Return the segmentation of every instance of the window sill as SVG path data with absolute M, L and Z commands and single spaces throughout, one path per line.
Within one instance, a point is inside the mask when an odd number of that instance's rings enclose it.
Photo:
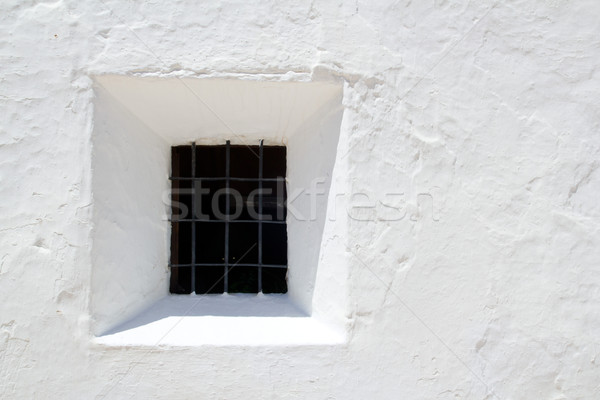
M 293 304 L 286 295 L 225 294 L 197 296 L 171 295 L 161 299 L 135 317 L 104 334 L 95 338 L 97 344 L 108 346 L 150 346 L 154 347 L 171 346 L 288 346 L 311 345 L 335 345 L 344 343 L 344 335 L 337 333 L 315 319 L 306 315 Z

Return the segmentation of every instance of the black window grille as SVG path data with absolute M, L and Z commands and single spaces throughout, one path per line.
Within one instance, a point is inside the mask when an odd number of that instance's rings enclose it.
M 171 249 L 171 269 L 170 292 L 180 294 L 235 293 L 286 293 L 287 255 L 286 199 L 285 179 L 286 167 L 286 146 L 263 146 L 262 139 L 259 146 L 230 145 L 200 146 L 195 144 L 172 147 L 172 165 L 171 176 L 172 186 Z

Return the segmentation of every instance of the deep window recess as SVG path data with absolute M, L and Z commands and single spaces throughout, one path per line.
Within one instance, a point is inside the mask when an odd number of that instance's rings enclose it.
M 285 186 L 286 156 L 286 146 L 263 146 L 262 139 L 259 146 L 230 145 L 228 140 L 225 145 L 205 146 L 190 145 L 172 147 L 172 198 L 173 202 L 171 222 L 171 269 L 170 292 L 180 294 L 235 293 L 283 293 L 287 292 L 286 274 L 287 265 L 286 192 Z

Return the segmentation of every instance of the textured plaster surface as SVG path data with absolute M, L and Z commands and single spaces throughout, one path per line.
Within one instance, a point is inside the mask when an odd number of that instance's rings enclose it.
M 599 121 L 600 4 L 595 1 L 421 2 L 385 1 L 371 2 L 216 2 L 200 6 L 191 2 L 54 2 L 10 1 L 0 4 L 0 109 L 0 397 L 19 399 L 153 398 L 478 399 L 590 399 L 599 398 L 600 205 Z M 340 218 L 325 227 L 319 259 L 329 274 L 317 279 L 313 301 L 325 305 L 330 298 L 343 297 L 345 306 L 334 311 L 347 327 L 347 341 L 342 345 L 234 346 L 106 346 L 94 342 L 91 326 L 92 270 L 92 150 L 94 121 L 92 77 L 107 74 L 170 77 L 230 77 L 265 80 L 344 80 L 343 116 L 331 191 L 368 194 L 376 208 L 351 209 L 351 218 Z M 343 211 L 349 196 L 340 196 L 338 208 Z M 345 289 L 330 292 L 320 281 Z

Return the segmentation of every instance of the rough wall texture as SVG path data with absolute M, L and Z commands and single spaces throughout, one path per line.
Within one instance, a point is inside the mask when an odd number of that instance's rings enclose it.
M 599 105 L 600 3 L 593 1 L 568 2 L 553 1 L 467 2 L 438 1 L 322 2 L 215 2 L 201 6 L 190 2 L 49 2 L 15 1 L 0 5 L 0 106 L 0 398 L 214 398 L 590 399 L 600 397 L 597 336 L 600 329 L 600 234 Z M 89 323 L 92 195 L 91 188 L 92 76 L 102 74 L 185 76 L 264 74 L 288 76 L 309 73 L 314 80 L 334 76 L 345 80 L 343 122 L 336 164 L 344 167 L 349 190 L 379 200 L 386 193 L 401 193 L 401 218 L 382 217 L 390 208 L 364 209 L 344 227 L 329 239 L 343 244 L 351 273 L 347 286 L 349 333 L 345 346 L 146 348 L 109 348 L 92 345 Z

